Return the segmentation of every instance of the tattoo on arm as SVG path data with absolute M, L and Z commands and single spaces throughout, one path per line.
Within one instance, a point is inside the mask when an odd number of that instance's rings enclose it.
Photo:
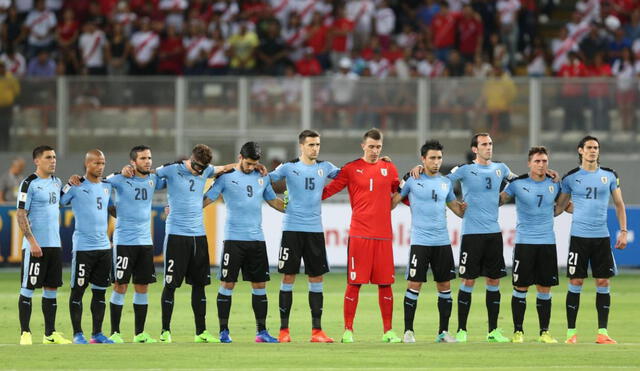
M 17 214 L 17 222 L 18 220 L 19 227 L 25 237 L 25 238 L 29 239 L 33 237 L 33 236 L 27 216 L 27 211 L 23 209 L 18 209 Z

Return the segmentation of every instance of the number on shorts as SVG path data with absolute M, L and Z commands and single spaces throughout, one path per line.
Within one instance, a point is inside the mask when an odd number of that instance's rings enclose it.
M 467 256 L 467 252 L 462 252 L 460 262 L 460 264 L 466 264 Z
M 128 257 L 126 257 L 118 256 L 117 259 L 116 265 L 116 269 L 120 270 L 124 270 L 127 269 L 128 263 Z
M 85 275 L 85 264 L 79 264 L 78 267 L 78 276 L 80 277 L 84 277 Z
M 35 276 L 39 275 L 40 265 L 40 263 L 38 262 L 33 263 L 33 261 L 30 265 L 29 270 L 29 275 L 31 276 Z
M 519 260 L 515 260 L 514 258 L 514 272 L 518 271 L 519 264 Z M 514 277 L 516 276 L 514 273 Z
M 174 260 L 173 259 L 169 259 L 167 262 L 167 272 L 172 273 L 173 273 Z
M 418 259 L 417 261 L 417 256 L 414 254 L 413 253 L 411 260 L 411 264 L 412 266 L 417 267 Z
M 230 259 L 229 253 L 225 253 L 223 256 L 223 265 L 227 266 L 229 263 L 229 257 Z
M 281 260 L 288 260 L 289 254 L 289 248 L 283 247 L 281 247 Z
M 568 265 L 577 265 L 578 253 L 573 252 L 569 252 L 568 261 Z

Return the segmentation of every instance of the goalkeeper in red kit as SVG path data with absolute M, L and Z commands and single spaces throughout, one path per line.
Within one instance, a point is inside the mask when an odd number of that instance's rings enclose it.
M 391 209 L 393 195 L 397 192 L 399 184 L 397 169 L 390 161 L 379 161 L 383 140 L 382 133 L 377 129 L 371 129 L 364 134 L 362 143 L 363 157 L 344 165 L 335 179 L 323 189 L 323 199 L 330 197 L 347 187 L 349 194 L 352 212 L 348 246 L 348 281 L 344 301 L 344 312 L 345 332 L 342 338 L 343 343 L 353 343 L 353 324 L 361 285 L 370 283 L 378 285 L 379 301 L 384 329 L 383 342 L 397 343 L 402 341 L 392 330 L 393 295 L 391 286 L 394 282 L 394 262 L 392 244 Z

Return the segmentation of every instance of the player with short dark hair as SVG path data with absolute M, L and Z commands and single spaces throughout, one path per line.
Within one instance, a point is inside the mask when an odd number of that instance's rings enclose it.
M 32 345 L 31 331 L 29 326 L 32 308 L 32 296 L 36 288 L 43 288 L 42 301 L 42 307 L 45 329 L 43 339 L 43 344 L 67 344 L 72 343 L 55 330 L 55 322 L 57 307 L 57 288 L 62 286 L 62 252 L 59 231 L 59 199 L 61 187 L 61 180 L 54 175 L 56 167 L 56 157 L 55 150 L 48 146 L 38 146 L 33 151 L 33 160 L 37 170 L 20 183 L 17 205 L 17 222 L 24 236 L 22 243 L 22 254 L 21 287 L 18 306 L 21 331 L 20 345 Z
M 270 173 L 271 182 L 275 182 L 286 178 L 288 201 L 283 221 L 281 244 L 279 254 L 278 271 L 283 274 L 279 297 L 279 305 L 281 322 L 279 342 L 290 342 L 289 320 L 293 299 L 293 286 L 296 276 L 300 271 L 301 260 L 304 260 L 305 272 L 308 276 L 308 300 L 311 312 L 312 322 L 311 342 L 334 342 L 322 331 L 321 321 L 323 302 L 323 275 L 329 271 L 321 215 L 322 190 L 327 180 L 334 178 L 340 170 L 330 162 L 317 160 L 320 149 L 320 134 L 312 130 L 304 130 L 299 135 L 300 157 L 282 164 Z
M 272 207 L 282 212 L 284 211 L 284 202 L 277 198 L 273 190 L 268 176 L 263 176 L 256 170 L 261 154 L 261 147 L 255 142 L 247 142 L 241 148 L 238 162 L 234 169 L 218 177 L 211 188 L 206 192 L 204 202 L 205 207 L 222 196 L 227 210 L 224 237 L 224 245 L 220 269 L 221 284 L 218 292 L 217 303 L 220 326 L 219 340 L 224 343 L 232 343 L 228 325 L 233 290 L 238 279 L 238 275 L 242 270 L 243 280 L 252 282 L 252 304 L 257 326 L 256 342 L 277 343 L 278 339 L 271 336 L 266 327 L 266 320 L 268 305 L 266 290 L 266 282 L 270 280 L 267 252 L 262 229 L 262 200 L 266 201 Z
M 573 216 L 567 265 L 569 284 L 566 300 L 566 308 L 568 327 L 566 343 L 573 344 L 577 343 L 576 319 L 579 307 L 581 290 L 590 265 L 596 286 L 596 305 L 598 316 L 598 331 L 596 343 L 603 344 L 613 344 L 617 342 L 608 336 L 607 328 L 610 305 L 610 280 L 616 273 L 615 261 L 611 250 L 610 235 L 607 226 L 607 212 L 609 200 L 613 199 L 620 230 L 615 245 L 615 249 L 624 249 L 627 244 L 627 225 L 626 212 L 621 190 L 619 177 L 614 170 L 600 166 L 600 141 L 594 136 L 585 136 L 579 143 L 577 148 L 580 166 L 568 172 L 562 180 L 562 192 L 558 200 L 560 207 L 566 206 L 570 199 L 573 204 Z
M 73 243 L 71 277 L 71 292 L 69 302 L 69 310 L 74 333 L 73 342 L 77 344 L 84 344 L 88 343 L 83 333 L 81 323 L 83 309 L 82 300 L 86 288 L 90 282 L 92 291 L 91 309 L 93 324 L 91 343 L 102 343 L 109 344 L 114 343 L 102 333 L 102 325 L 105 309 L 105 293 L 110 281 L 111 259 L 111 245 L 107 234 L 108 222 L 108 208 L 112 189 L 111 185 L 102 181 L 105 164 L 104 154 L 99 150 L 95 149 L 87 152 L 84 163 L 86 170 L 82 183 L 78 186 L 72 186 L 68 183 L 63 189 L 61 199 L 63 205 L 71 204 L 75 217 L 75 227 L 73 235 Z
M 405 198 L 409 198 L 412 216 L 411 235 L 411 245 L 406 276 L 408 284 L 404 300 L 404 311 L 405 329 L 403 342 L 412 343 L 416 342 L 413 324 L 418 301 L 418 296 L 423 282 L 427 282 L 427 271 L 430 266 L 438 293 L 439 328 L 436 342 L 452 343 L 457 341 L 448 331 L 449 320 L 452 309 L 452 300 L 450 282 L 455 276 L 455 267 L 446 218 L 446 207 L 450 208 L 458 217 L 463 217 L 465 205 L 456 200 L 451 181 L 439 173 L 443 160 L 443 145 L 435 140 L 425 142 L 421 149 L 421 161 L 425 171 L 417 180 L 407 173 L 401 183 L 401 191 L 392 198 L 394 207 Z
M 528 162 L 529 172 L 512 180 L 500 195 L 500 202 L 504 204 L 515 198 L 517 215 L 516 240 L 513 256 L 513 291 L 511 303 L 514 330 L 513 343 L 524 343 L 524 333 L 523 324 L 526 307 L 526 297 L 529 286 L 536 285 L 537 289 L 536 305 L 540 329 L 538 341 L 544 343 L 558 343 L 549 333 L 549 326 L 551 314 L 551 287 L 558 285 L 557 257 L 554 228 L 554 217 L 564 212 L 555 204 L 561 187 L 547 176 L 549 161 L 548 150 L 544 147 L 532 147 L 528 154 Z
M 378 285 L 378 295 L 383 323 L 383 342 L 397 343 L 402 341 L 392 329 L 393 297 L 391 286 L 395 281 L 392 242 L 391 211 L 391 202 L 393 195 L 397 192 L 399 183 L 397 169 L 391 162 L 379 161 L 383 143 L 382 133 L 377 129 L 371 129 L 364 134 L 361 146 L 364 155 L 359 159 L 345 164 L 334 181 L 325 186 L 322 198 L 326 199 L 346 187 L 348 188 L 352 212 L 348 246 L 348 273 L 347 286 L 344 299 L 344 312 L 345 330 L 341 342 L 350 343 L 354 342 L 353 333 L 353 324 L 361 285 L 370 283 Z

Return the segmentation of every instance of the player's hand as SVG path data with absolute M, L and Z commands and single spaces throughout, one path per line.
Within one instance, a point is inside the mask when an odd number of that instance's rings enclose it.
M 620 250 L 624 249 L 627 245 L 627 238 L 628 232 L 626 231 L 621 231 L 618 233 L 617 240 L 615 246 L 616 249 L 620 249 Z
M 30 244 L 30 252 L 31 256 L 36 257 L 42 257 L 43 253 L 42 254 L 42 250 L 38 243 L 34 243 L 36 244 Z
M 126 165 L 122 168 L 121 172 L 121 176 L 122 175 L 125 177 L 130 178 L 134 176 L 135 174 L 135 170 L 133 166 L 131 165 Z
M 570 201 L 567 204 L 566 208 L 565 206 L 565 212 L 569 213 L 573 213 L 573 203 L 574 202 Z
M 387 162 L 392 162 L 391 158 L 388 156 L 383 156 L 379 158 L 381 159 L 380 160 Z
M 263 177 L 268 175 L 268 171 L 266 167 L 263 164 L 259 163 L 256 166 L 256 170 L 258 170 Z
M 465 202 L 460 202 L 460 210 L 462 214 L 463 216 L 465 212 L 468 206 L 469 205 Z
M 68 183 L 73 186 L 79 186 L 81 183 L 81 176 L 74 174 L 69 178 Z
M 550 169 L 548 169 L 546 175 L 550 176 L 555 184 L 561 181 L 560 175 L 557 171 Z
M 169 216 L 170 212 L 170 208 L 167 204 L 167 206 L 165 206 L 164 211 L 166 216 Z
M 418 179 L 424 170 L 424 167 L 421 165 L 417 165 L 417 166 L 412 169 L 411 169 L 410 173 L 413 178 Z

